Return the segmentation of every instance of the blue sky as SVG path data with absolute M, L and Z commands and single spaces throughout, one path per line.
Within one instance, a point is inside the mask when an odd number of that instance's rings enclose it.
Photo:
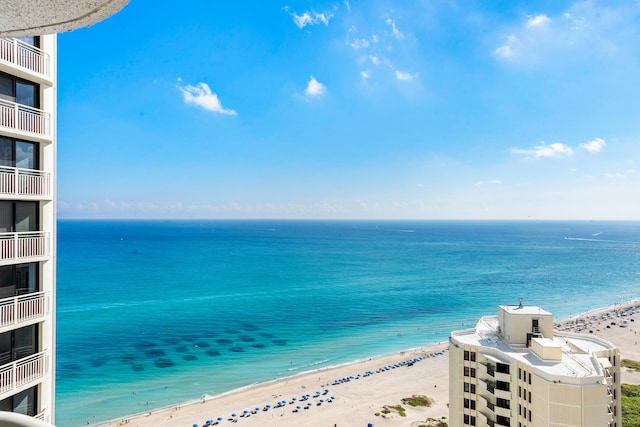
M 597 2 L 527 1 L 319 1 L 155 2 L 133 0 L 119 13 L 100 24 L 58 35 L 58 215 L 62 218 L 348 218 L 421 219 L 640 219 L 640 4 L 636 1 Z

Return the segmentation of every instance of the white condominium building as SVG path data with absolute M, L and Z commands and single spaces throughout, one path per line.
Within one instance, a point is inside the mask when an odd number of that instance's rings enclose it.
M 552 314 L 539 307 L 519 305 L 507 305 L 498 307 L 498 316 L 481 317 L 475 328 L 450 333 L 450 391 L 449 410 L 451 427 L 478 426 L 545 427 L 621 427 L 620 372 L 620 360 L 618 351 L 611 343 L 591 335 L 584 335 L 555 331 Z
M 54 415 L 55 348 L 55 230 L 56 226 L 54 176 L 56 159 L 55 122 L 56 96 L 56 35 L 0 39 L 0 411 L 18 412 L 52 423 Z

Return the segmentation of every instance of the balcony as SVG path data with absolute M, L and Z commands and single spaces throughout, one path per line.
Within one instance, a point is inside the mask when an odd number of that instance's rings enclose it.
M 16 261 L 25 262 L 49 256 L 50 252 L 50 233 L 37 231 L 33 232 L 0 233 L 0 265 L 5 265 Z
M 0 400 L 5 398 L 10 395 L 15 393 L 19 389 L 25 389 L 44 377 L 48 369 L 48 363 L 47 350 L 41 352 L 4 365 L 0 367 Z
M 51 61 L 49 55 L 40 49 L 23 42 L 17 39 L 5 38 L 0 38 L 0 61 L 4 61 L 22 68 L 31 73 L 35 73 L 43 77 L 50 82 L 52 77 L 51 66 Z
M 7 329 L 13 329 L 24 326 L 38 321 L 45 317 L 49 312 L 50 299 L 47 293 L 43 292 L 38 292 L 4 299 L 0 299 L 0 332 L 4 332 Z
M 0 98 L 0 129 L 2 129 L 4 134 L 15 137 L 29 137 L 44 142 L 50 141 L 52 137 L 51 124 L 51 118 L 50 114 L 44 111 Z
M 51 182 L 50 173 L 36 170 L 17 168 L 12 167 L 0 166 L 0 198 L 5 195 L 14 198 L 18 197 L 23 198 L 47 198 L 51 196 Z
M 507 382 L 511 382 L 511 377 L 509 373 L 505 373 L 497 371 L 495 371 L 494 376 L 495 379 L 499 381 Z

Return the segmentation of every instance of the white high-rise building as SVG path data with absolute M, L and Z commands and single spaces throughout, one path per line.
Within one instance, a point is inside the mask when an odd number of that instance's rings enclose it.
M 450 427 L 477 426 L 546 427 L 621 427 L 620 360 L 618 350 L 611 343 L 594 336 L 554 331 L 553 315 L 539 307 L 525 306 L 521 305 L 507 305 L 498 307 L 498 316 L 481 317 L 474 329 L 452 332 L 450 339 L 450 394 L 449 409 Z
M 0 4 L 0 424 L 5 425 L 29 425 L 53 423 L 55 419 L 55 367 L 56 211 L 55 207 L 56 139 L 56 33 L 94 24 L 114 14 L 127 4 L 128 0 L 104 0 L 97 2 L 86 0 L 3 0 Z
M 0 411 L 19 412 L 51 423 L 54 417 L 55 363 L 55 230 L 56 226 L 55 199 L 56 130 L 55 126 L 56 94 L 56 35 L 14 38 L 0 38 Z

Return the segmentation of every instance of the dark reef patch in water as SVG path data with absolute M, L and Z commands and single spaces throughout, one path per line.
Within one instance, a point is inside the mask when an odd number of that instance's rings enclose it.
M 253 344 L 252 347 L 257 348 L 265 348 L 265 345 L 263 344 Z
M 229 329 L 225 330 L 225 333 L 232 334 L 238 334 L 241 332 L 238 330 L 232 329 Z
M 195 344 L 198 347 L 202 348 L 206 348 L 210 347 L 210 343 L 200 341 Z
M 140 364 L 133 364 L 132 363 L 131 368 L 134 372 L 139 372 L 144 370 L 144 366 Z
M 106 362 L 106 360 L 104 359 L 92 359 L 90 362 L 90 364 L 94 367 L 99 367 L 103 366 Z
M 210 338 L 215 337 L 219 335 L 217 332 L 207 332 L 206 336 Z
M 210 356 L 219 356 L 220 354 L 221 353 L 217 350 L 207 350 L 206 353 L 207 354 Z
M 158 349 L 150 349 L 145 351 L 144 352 L 144 353 L 147 357 L 152 358 L 156 358 L 161 357 L 166 355 L 166 353 L 164 350 Z
M 136 358 L 136 356 L 132 354 L 124 354 L 126 355 L 122 355 L 119 359 L 121 362 L 127 364 L 131 364 Z
M 145 349 L 155 347 L 157 346 L 157 343 L 153 342 L 146 341 L 142 342 L 138 342 L 133 345 L 136 348 L 141 349 Z
M 188 352 L 188 350 L 186 346 L 179 346 L 175 348 L 175 351 L 179 353 L 184 353 Z
M 246 342 L 254 342 L 255 340 L 255 338 L 249 336 L 243 335 L 245 336 L 241 336 L 241 341 Z
M 241 347 L 236 346 L 234 347 L 229 348 L 230 351 L 235 352 L 244 352 L 245 350 Z
M 220 339 L 216 340 L 216 342 L 221 345 L 227 345 L 233 343 L 233 341 L 228 339 Z
M 157 359 L 154 364 L 155 364 L 156 367 L 163 368 L 171 367 L 175 365 L 172 361 L 166 358 L 159 358 L 161 359 Z
M 275 338 L 275 335 L 268 333 L 261 333 L 260 335 L 266 338 L 273 339 L 271 338 Z
M 256 331 L 260 329 L 257 325 L 249 324 L 245 324 L 241 326 L 242 329 L 246 331 L 252 332 Z
M 197 357 L 194 355 L 184 355 L 183 358 L 184 360 L 189 361 L 197 360 Z
M 286 341 L 284 340 L 272 340 L 273 344 L 280 346 L 282 346 L 286 345 Z

